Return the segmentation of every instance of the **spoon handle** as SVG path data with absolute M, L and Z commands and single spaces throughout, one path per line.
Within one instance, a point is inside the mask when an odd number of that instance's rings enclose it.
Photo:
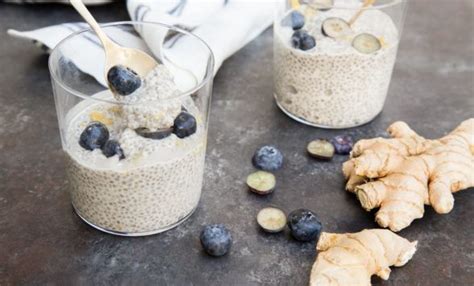
M 99 38 L 103 45 L 105 50 L 112 48 L 113 43 L 108 37 L 105 33 L 92 15 L 88 10 L 81 0 L 70 0 L 70 3 L 90 26 L 92 28 Z
M 362 6 L 354 16 L 348 22 L 351 27 L 358 18 L 364 11 L 367 7 L 373 4 L 376 0 L 365 0 Z

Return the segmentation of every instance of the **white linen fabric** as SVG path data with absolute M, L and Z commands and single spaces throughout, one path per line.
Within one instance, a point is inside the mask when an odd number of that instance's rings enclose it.
M 127 8 L 132 21 L 159 22 L 178 27 L 184 30 L 191 32 L 206 42 L 213 52 L 215 59 L 214 73 L 218 70 L 224 60 L 240 49 L 272 24 L 274 0 L 127 0 Z M 196 49 L 196 52 L 190 53 L 192 46 L 196 41 L 187 36 L 174 36 L 169 34 L 167 28 L 160 32 L 147 28 L 139 29 L 137 34 L 123 29 L 116 28 L 107 30 L 115 39 L 125 40 L 128 46 L 151 50 L 159 59 L 163 60 L 162 53 L 166 49 L 166 58 L 172 62 L 174 58 L 185 59 L 190 62 L 193 67 L 192 71 L 198 79 L 203 77 L 205 72 L 205 64 L 198 53 L 204 49 Z M 12 36 L 31 41 L 45 50 L 50 51 L 62 40 L 73 33 L 88 28 L 86 23 L 66 23 L 24 32 L 11 29 L 7 31 Z M 83 55 L 77 53 L 71 54 L 70 59 L 80 70 L 92 76 L 101 84 L 105 85 L 103 61 L 104 53 L 100 42 L 94 38 L 83 36 L 77 44 L 81 46 L 83 51 Z M 91 62 L 91 58 L 98 59 Z
M 70 0 L 0 0 L 0 2 L 12 3 L 19 4 L 28 4 L 47 3 L 55 3 L 68 4 Z M 112 2 L 115 0 L 83 0 L 84 5 L 100 5 Z

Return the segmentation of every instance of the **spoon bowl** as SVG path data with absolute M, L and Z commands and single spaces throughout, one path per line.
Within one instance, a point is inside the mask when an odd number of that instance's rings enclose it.
M 134 71 L 142 78 L 143 78 L 154 68 L 158 65 L 158 62 L 152 57 L 139 49 L 127 48 L 120 46 L 108 37 L 83 3 L 82 0 L 70 0 L 71 4 L 90 26 L 98 36 L 105 50 L 105 66 L 104 75 L 107 80 L 107 73 L 113 66 L 120 65 L 124 66 Z
M 105 76 L 107 73 L 113 66 L 120 65 L 127 67 L 134 71 L 143 79 L 151 70 L 155 68 L 158 64 L 153 57 L 142 51 L 137 49 L 123 47 L 111 41 L 110 47 L 109 45 L 105 50 L 106 54 L 105 69 Z

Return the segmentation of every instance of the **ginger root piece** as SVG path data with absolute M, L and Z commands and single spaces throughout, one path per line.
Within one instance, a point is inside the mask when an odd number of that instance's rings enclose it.
M 389 266 L 394 266 L 399 267 L 405 265 L 412 257 L 416 251 L 417 241 L 411 242 L 386 229 L 371 229 L 355 233 L 335 234 L 337 233 L 322 233 L 316 248 L 319 252 L 317 259 L 312 268 L 310 279 L 310 286 L 323 286 L 327 285 L 340 286 L 360 286 L 371 285 L 371 276 L 375 274 L 385 280 L 388 279 L 391 271 Z
M 422 217 L 424 213 L 424 204 L 430 205 L 440 214 L 448 213 L 453 209 L 454 199 L 452 193 L 474 186 L 474 117 L 463 122 L 451 133 L 437 140 L 429 140 L 417 135 L 405 122 L 395 122 L 387 129 L 392 139 L 377 138 L 358 141 L 351 153 L 351 159 L 343 164 L 343 171 L 347 180 L 346 189 L 356 194 L 363 208 L 368 211 L 375 208 L 379 208 L 375 219 L 380 226 L 389 228 L 393 231 L 398 231 L 410 225 L 412 221 Z

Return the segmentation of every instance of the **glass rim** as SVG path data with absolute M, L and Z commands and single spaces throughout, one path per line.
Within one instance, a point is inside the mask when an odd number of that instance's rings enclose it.
M 48 61 L 48 67 L 53 80 L 64 89 L 74 95 L 83 99 L 90 99 L 96 101 L 119 105 L 137 105 L 145 103 L 160 102 L 164 102 L 178 99 L 192 94 L 199 90 L 207 83 L 212 80 L 214 74 L 215 58 L 211 48 L 203 39 L 193 33 L 187 31 L 178 27 L 158 22 L 146 21 L 118 21 L 104 24 L 100 24 L 101 28 L 123 25 L 146 25 L 159 26 L 176 31 L 183 34 L 188 35 L 198 40 L 209 52 L 210 62 L 205 69 L 209 71 L 201 81 L 193 87 L 185 91 L 181 91 L 177 94 L 167 98 L 148 101 L 125 102 L 94 97 L 93 95 L 89 95 L 79 91 L 69 86 L 62 80 L 59 77 L 52 67 L 53 65 L 53 55 L 55 55 L 63 45 L 71 39 L 77 36 L 89 32 L 96 34 L 90 27 L 74 32 L 63 39 L 55 46 L 50 54 Z M 107 88 L 106 90 L 111 90 Z
M 362 9 L 363 10 L 373 10 L 382 9 L 397 5 L 397 4 L 401 4 L 403 2 L 408 2 L 408 0 L 391 0 L 391 2 L 383 4 L 378 4 L 374 3 L 374 4 L 368 7 Z M 358 10 L 362 8 L 361 7 L 362 6 L 357 7 L 349 6 L 342 4 L 334 4 L 326 6 L 325 5 L 324 9 L 337 9 L 354 10 Z M 309 2 L 312 0 L 303 0 L 302 4 L 307 5 L 309 4 L 304 2 Z M 363 2 L 359 3 L 363 5 Z

